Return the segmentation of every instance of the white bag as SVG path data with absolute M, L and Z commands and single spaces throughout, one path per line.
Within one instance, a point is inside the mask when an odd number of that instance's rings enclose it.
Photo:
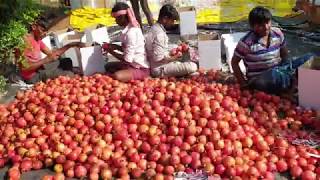
M 232 66 L 231 65 L 231 61 L 236 47 L 241 38 L 245 35 L 246 35 L 246 32 L 241 32 L 237 33 L 227 34 L 222 34 L 221 39 L 222 37 L 223 46 L 224 50 L 225 50 L 227 62 L 229 66 L 231 72 L 233 72 Z M 241 60 L 239 65 L 242 72 L 245 73 L 246 71 L 246 69 L 244 65 L 243 60 Z
M 87 43 L 91 43 L 95 42 L 101 45 L 106 42 L 109 43 L 110 41 L 109 35 L 108 34 L 107 27 L 103 26 L 105 27 L 103 27 L 96 29 L 86 29 L 85 31 L 86 41 Z
M 80 48 L 80 53 L 81 59 L 79 63 L 80 64 L 80 68 L 82 72 L 82 74 L 86 76 L 88 75 L 92 75 L 96 73 L 104 73 L 105 71 L 105 66 L 106 62 L 102 53 L 102 48 L 99 46 L 89 46 L 91 47 Z
M 202 34 L 198 36 L 199 41 L 198 39 L 199 60 L 199 64 L 200 68 L 208 69 L 212 69 L 219 70 L 222 68 L 221 57 L 221 42 L 220 37 L 216 34 Z
M 181 36 L 190 35 L 195 35 L 198 33 L 197 31 L 196 14 L 195 7 L 184 7 L 179 9 L 180 23 L 180 34 Z
M 73 67 L 79 67 L 80 56 L 78 55 L 80 55 L 79 50 L 79 48 L 71 48 L 67 50 L 63 55 L 63 57 L 69 58 L 73 61 L 72 62 Z M 67 40 L 63 41 L 62 47 L 63 46 L 64 46 L 70 43 L 75 42 L 80 42 L 77 40 Z
M 66 45 L 73 42 L 86 42 L 86 38 L 84 35 L 74 31 L 69 31 L 71 32 L 65 32 L 61 33 L 59 32 L 55 33 L 55 38 L 54 36 L 55 42 L 58 48 L 61 48 Z M 77 48 L 69 48 L 63 55 L 63 57 L 69 58 L 73 61 L 72 62 L 73 67 L 79 67 L 79 61 L 80 61 Z M 72 37 L 70 36 L 76 36 L 74 37 L 70 38 Z

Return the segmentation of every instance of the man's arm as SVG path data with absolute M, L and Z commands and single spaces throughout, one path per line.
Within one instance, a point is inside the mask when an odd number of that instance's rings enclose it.
M 152 42 L 153 50 L 153 59 L 156 60 L 156 63 L 160 63 L 163 64 L 168 63 L 179 60 L 180 56 L 179 55 L 171 56 L 169 54 L 168 47 L 166 47 L 165 40 L 167 35 L 165 34 L 157 34 L 155 37 L 153 44 Z
M 246 80 L 240 68 L 239 64 L 241 60 L 241 58 L 237 56 L 234 55 L 231 61 L 232 69 L 233 69 L 234 75 L 238 81 L 239 84 L 244 85 L 246 82 Z
M 22 67 L 22 69 L 28 71 L 35 70 L 44 65 L 45 64 L 49 63 L 57 59 L 58 58 L 55 58 L 51 56 L 46 56 L 48 57 L 44 58 L 38 62 L 30 62 L 29 60 L 28 65 L 28 67 Z
M 283 62 L 287 60 L 288 56 L 288 50 L 286 46 L 282 46 L 280 49 L 280 53 L 281 61 Z
M 63 47 L 53 51 L 52 54 L 54 54 L 56 56 L 60 56 L 65 53 L 68 49 L 75 47 L 79 47 L 80 48 L 85 47 L 85 43 L 77 42 L 72 42 L 74 43 L 70 43 L 64 46 Z
M 104 46 L 104 50 L 112 55 L 116 58 L 121 61 L 125 61 L 124 59 L 124 55 L 120 53 L 116 52 L 117 51 L 123 52 L 123 50 L 122 46 L 121 46 L 114 44 L 108 44 L 105 48 Z
M 61 56 L 63 54 L 69 49 L 73 47 L 85 47 L 85 44 L 80 42 L 72 42 L 74 43 L 70 43 L 61 48 L 57 49 L 53 51 L 52 51 L 46 46 L 44 45 L 46 44 L 41 44 L 41 51 L 48 56 Z
M 122 61 L 126 61 L 124 59 L 124 55 L 116 52 L 113 50 L 109 51 L 108 52 L 119 60 Z
M 25 68 L 21 68 L 24 70 L 33 70 L 37 69 L 45 64 L 46 64 L 58 59 L 62 54 L 70 48 L 73 47 L 83 47 L 84 45 L 84 43 L 80 43 L 76 42 L 75 43 L 71 43 L 61 48 L 54 51 L 50 51 L 49 48 L 45 47 L 42 48 L 42 52 L 48 55 L 44 58 L 38 62 L 28 62 L 29 66 Z
M 111 46 L 113 50 L 117 50 L 118 51 L 123 52 L 123 50 L 122 46 L 115 44 L 110 44 L 107 46 Z
M 49 56 L 53 53 L 52 52 L 47 46 L 44 46 L 41 50 L 42 52 L 48 56 Z
M 277 34 L 279 34 L 281 43 L 280 44 L 280 57 L 282 62 L 286 61 L 288 57 L 288 50 L 286 46 L 286 42 L 284 34 L 280 29 L 276 28 L 275 29 Z

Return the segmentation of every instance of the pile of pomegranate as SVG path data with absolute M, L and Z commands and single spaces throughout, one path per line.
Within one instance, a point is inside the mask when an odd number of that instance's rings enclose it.
M 8 175 L 11 180 L 19 179 L 22 172 L 44 168 L 52 168 L 57 174 L 53 176 L 46 176 L 42 179 L 62 179 L 66 177 L 87 178 L 92 180 L 117 178 L 126 179 L 173 179 L 175 171 L 190 173 L 201 170 L 210 176 L 223 179 L 274 179 L 276 172 L 290 172 L 292 177 L 304 180 L 315 180 L 320 178 L 319 159 L 313 156 L 320 155 L 320 151 L 311 147 L 292 144 L 286 139 L 277 135 L 284 130 L 302 137 L 306 132 L 301 129 L 304 125 L 320 126 L 313 111 L 300 108 L 288 101 L 272 95 L 246 90 L 240 90 L 239 85 L 226 85 L 210 82 L 220 77 L 216 71 L 210 71 L 188 79 L 149 79 L 127 83 L 122 83 L 107 76 L 98 74 L 90 77 L 63 77 L 36 84 L 32 89 L 17 93 L 15 101 L 7 105 L 0 105 L 0 167 L 11 163 Z

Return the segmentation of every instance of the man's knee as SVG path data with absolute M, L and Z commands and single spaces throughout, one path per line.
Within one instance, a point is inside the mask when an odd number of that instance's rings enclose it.
M 151 76 L 156 78 L 157 77 L 161 77 L 163 70 L 162 70 L 158 68 L 154 68 L 156 69 L 151 69 Z
M 63 75 L 66 76 L 72 77 L 76 75 L 71 71 L 65 71 Z
M 118 71 L 119 72 L 115 72 L 113 76 L 114 78 L 115 79 L 122 82 L 127 82 L 128 81 L 128 77 L 124 74 L 123 73 Z
M 106 72 L 113 73 L 114 73 L 119 70 L 123 68 L 122 67 L 123 65 L 121 63 L 117 62 L 110 62 L 106 64 L 105 67 Z
M 186 75 L 188 75 L 193 73 L 197 71 L 198 69 L 198 67 L 196 63 L 192 62 L 184 62 L 182 66 Z
M 193 73 L 197 71 L 198 68 L 196 63 L 192 62 L 183 62 L 185 63 L 177 62 L 172 62 L 163 67 L 163 71 L 160 71 L 160 77 L 163 72 L 164 77 L 165 76 L 174 76 L 178 77 L 181 76 L 185 76 Z
M 106 72 L 113 73 L 115 72 L 115 69 L 112 65 L 106 64 L 105 67 Z
M 115 80 L 116 78 L 118 80 L 122 78 L 122 77 L 121 73 L 116 72 L 116 74 L 115 72 L 113 76 Z
M 113 78 L 122 82 L 128 82 L 132 80 L 137 79 L 137 77 L 134 72 L 130 69 L 124 69 L 126 70 L 121 70 L 114 73 Z
M 190 62 L 190 64 L 188 66 L 187 70 L 189 74 L 196 72 L 198 69 L 198 67 L 196 63 L 192 62 Z
M 43 79 L 47 80 L 48 79 L 52 79 L 56 78 L 60 76 L 64 76 L 73 77 L 75 74 L 71 71 L 66 71 L 61 69 L 57 69 L 53 71 L 48 73 L 48 71 L 43 77 Z

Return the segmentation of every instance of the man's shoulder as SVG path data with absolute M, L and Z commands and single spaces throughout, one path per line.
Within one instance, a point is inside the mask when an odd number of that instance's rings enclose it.
M 276 27 L 271 27 L 271 31 L 276 35 L 281 37 L 284 36 L 284 35 L 280 28 Z
M 164 39 L 162 38 L 167 38 L 167 34 L 166 33 L 161 26 L 157 23 L 158 24 L 155 24 L 149 29 L 145 35 L 145 38 L 151 41 L 154 41 L 155 38 L 159 38 Z
M 27 43 L 33 43 L 31 42 L 36 41 L 32 35 L 31 34 L 27 34 L 23 36 L 24 41 Z
M 134 28 L 129 28 L 127 32 L 124 34 L 126 37 L 137 38 L 142 38 L 143 36 L 143 34 L 141 28 L 137 27 L 132 27 Z
M 130 33 L 140 33 L 141 32 L 142 34 L 142 29 L 139 27 L 130 27 L 129 29 L 128 27 L 127 34 Z
M 163 29 L 163 28 L 159 23 L 155 23 L 155 24 L 151 26 L 150 31 L 153 33 L 166 33 Z
M 254 44 L 255 37 L 256 37 L 254 33 L 252 32 L 254 31 L 250 31 L 248 32 L 240 39 L 239 43 L 244 44 L 250 46 L 250 45 Z
M 277 27 L 271 27 L 271 30 L 275 32 L 281 32 L 282 33 L 281 29 Z

